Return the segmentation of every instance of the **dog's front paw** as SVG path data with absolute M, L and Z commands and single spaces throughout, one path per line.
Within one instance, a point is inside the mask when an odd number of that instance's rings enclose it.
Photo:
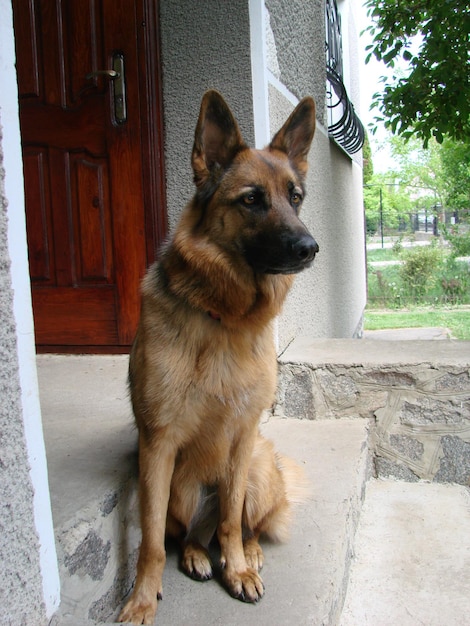
M 137 626 L 143 625 L 152 625 L 154 622 L 157 609 L 157 599 L 145 597 L 141 594 L 134 593 L 121 611 L 118 618 L 118 622 L 123 623 L 130 623 Z M 161 599 L 161 594 L 158 595 Z
M 230 594 L 234 597 L 245 602 L 249 602 L 254 603 L 260 600 L 264 594 L 264 585 L 261 578 L 255 569 L 251 568 L 247 568 L 244 572 L 231 572 L 227 570 L 223 570 L 223 580 Z
M 185 572 L 192 578 L 201 581 L 205 581 L 211 579 L 213 575 L 212 568 L 212 564 L 208 552 L 201 545 L 193 543 L 189 543 L 184 547 L 182 565 Z
M 255 538 L 250 538 L 245 540 L 243 545 L 246 562 L 249 567 L 259 572 L 262 569 L 264 561 L 264 556 L 261 547 L 258 542 Z

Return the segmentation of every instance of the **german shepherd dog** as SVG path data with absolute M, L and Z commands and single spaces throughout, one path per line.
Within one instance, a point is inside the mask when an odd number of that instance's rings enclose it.
M 307 167 L 307 156 L 315 129 L 315 107 L 313 99 L 304 97 L 265 150 L 254 150 L 246 146 L 230 109 L 220 94 L 211 90 L 203 97 L 191 155 L 196 194 L 185 210 L 173 236 L 143 280 L 141 318 L 130 358 L 129 377 L 132 403 L 139 433 L 139 486 L 142 539 L 133 593 L 118 617 L 121 622 L 152 624 L 162 592 L 162 574 L 165 562 L 165 535 L 177 537 L 182 547 L 182 567 L 189 576 L 202 581 L 212 577 L 212 564 L 207 548 L 213 534 L 218 536 L 222 580 L 232 596 L 253 603 L 263 597 L 264 587 L 259 573 L 264 561 L 258 541 L 261 532 L 279 541 L 286 538 L 290 508 L 300 480 L 297 465 L 275 453 L 272 444 L 260 436 L 258 429 L 260 414 L 273 403 L 276 383 L 276 358 L 271 320 L 277 316 L 296 273 L 310 266 L 319 248 L 298 216 L 305 192 L 304 183 Z

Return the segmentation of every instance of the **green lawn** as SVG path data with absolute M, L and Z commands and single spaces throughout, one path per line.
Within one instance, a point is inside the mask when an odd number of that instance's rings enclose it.
M 366 310 L 365 315 L 365 329 L 370 330 L 419 327 L 442 327 L 450 329 L 453 338 L 464 340 L 470 340 L 470 307 L 462 307 L 464 308 L 434 309 L 427 308 L 393 312 L 389 311 L 376 311 Z
M 396 260 L 400 260 L 399 256 L 393 249 L 389 248 L 380 248 L 378 249 L 367 250 L 367 262 L 386 261 Z

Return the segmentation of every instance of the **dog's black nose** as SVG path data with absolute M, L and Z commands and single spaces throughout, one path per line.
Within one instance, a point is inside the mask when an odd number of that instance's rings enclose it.
M 293 251 L 299 261 L 307 262 L 312 260 L 319 251 L 319 247 L 316 241 L 309 235 L 303 235 L 294 243 L 293 247 Z

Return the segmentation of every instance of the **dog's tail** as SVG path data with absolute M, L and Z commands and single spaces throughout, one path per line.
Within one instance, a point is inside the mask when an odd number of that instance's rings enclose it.
M 272 512 L 270 523 L 264 532 L 274 541 L 284 542 L 288 540 L 294 511 L 296 507 L 303 504 L 310 497 L 311 490 L 304 471 L 297 463 L 290 458 L 277 453 L 275 456 L 277 466 L 281 472 L 282 480 L 282 488 L 284 492 L 283 502 Z
M 311 490 L 303 469 L 291 459 L 274 451 L 273 444 L 260 436 L 256 444 L 249 475 L 245 502 L 244 521 L 246 527 L 256 534 L 262 533 L 267 535 L 272 541 L 283 542 L 289 538 L 293 509 L 297 505 L 304 503 L 310 495 Z

